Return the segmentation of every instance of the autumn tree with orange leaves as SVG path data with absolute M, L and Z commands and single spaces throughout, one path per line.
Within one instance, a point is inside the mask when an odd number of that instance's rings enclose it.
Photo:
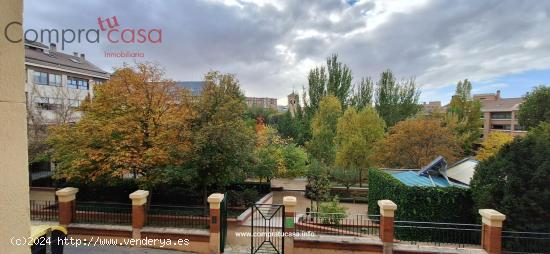
M 449 128 L 443 126 L 439 120 L 425 119 L 410 119 L 399 122 L 392 128 L 387 136 L 379 145 L 375 156 L 378 162 L 379 166 L 390 168 L 401 168 L 418 169 L 424 166 L 441 154 L 449 163 L 455 162 L 460 154 L 460 145 L 453 133 Z
M 189 92 L 176 86 L 174 82 L 165 78 L 163 70 L 159 66 L 148 63 L 139 63 L 132 66 L 125 66 L 116 70 L 108 82 L 94 87 L 94 97 L 85 101 L 79 109 L 82 113 L 82 119 L 74 124 L 64 124 L 54 128 L 48 142 L 54 147 L 53 159 L 58 165 L 54 176 L 59 179 L 87 179 L 91 180 L 117 178 L 132 176 L 146 181 L 155 177 L 156 169 L 166 166 L 181 165 L 185 163 L 187 154 L 191 147 L 190 134 L 190 123 L 195 114 L 190 104 L 191 100 Z

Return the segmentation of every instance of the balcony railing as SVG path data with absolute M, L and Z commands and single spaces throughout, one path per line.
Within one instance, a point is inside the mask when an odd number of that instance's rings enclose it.
M 150 205 L 147 214 L 146 224 L 150 226 L 179 227 L 203 229 L 207 229 L 209 227 L 207 210 L 203 207 L 176 206 L 160 205 Z
M 108 224 L 131 225 L 132 217 L 132 204 L 118 203 L 90 202 L 76 202 L 75 222 L 80 223 Z
M 379 216 L 363 214 L 348 215 L 343 213 L 322 213 L 310 212 L 300 218 L 299 222 L 296 226 L 296 230 L 301 231 L 308 231 L 323 235 L 336 235 L 359 236 L 371 235 L 378 236 L 379 234 L 379 223 L 380 219 Z
M 437 246 L 452 246 L 456 247 L 481 246 L 481 225 L 477 224 L 468 224 L 446 223 L 430 222 L 408 221 L 394 221 L 394 233 L 395 239 L 412 244 L 424 243 Z
M 502 248 L 504 253 L 550 253 L 550 233 L 527 232 L 509 231 L 502 231 Z
M 57 202 L 53 201 L 39 200 L 31 200 L 30 202 L 31 220 L 48 221 L 58 221 L 58 215 L 59 215 Z

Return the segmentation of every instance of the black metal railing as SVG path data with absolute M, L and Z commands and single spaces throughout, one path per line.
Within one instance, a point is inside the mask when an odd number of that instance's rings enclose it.
M 59 217 L 58 206 L 57 202 L 53 201 L 41 200 L 30 200 L 31 220 L 50 221 L 58 221 Z
M 225 196 L 224 197 L 220 204 L 220 210 L 219 208 L 220 214 L 219 218 L 220 228 L 220 252 L 223 253 L 225 248 L 227 235 L 227 209 L 228 197 L 227 193 L 223 195 Z
M 109 224 L 131 225 L 132 221 L 132 204 L 118 203 L 90 202 L 76 202 L 75 219 L 73 220 L 77 223 Z
M 201 207 L 180 206 L 164 205 L 150 205 L 147 212 L 146 224 L 150 226 L 177 227 L 201 229 L 205 229 L 209 228 L 207 208 Z
M 353 215 L 349 215 L 342 213 L 325 213 L 309 212 L 300 219 L 300 223 L 296 227 L 297 230 L 306 232 L 308 231 L 316 233 L 314 234 L 333 235 L 346 235 L 355 236 L 372 235 L 379 236 L 379 223 L 380 219 L 378 215 L 357 214 Z
M 550 233 L 529 232 L 507 231 L 502 231 L 502 248 L 504 253 L 550 253 Z
M 482 229 L 481 225 L 477 224 L 440 223 L 436 222 L 403 221 L 402 221 L 394 221 L 394 238 L 397 240 L 414 244 L 424 243 L 437 246 L 464 247 L 481 246 L 481 235 Z

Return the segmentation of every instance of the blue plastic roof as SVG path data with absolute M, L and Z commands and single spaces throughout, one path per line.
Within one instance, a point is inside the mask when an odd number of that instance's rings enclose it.
M 392 174 L 393 176 L 394 177 L 403 183 L 408 186 L 418 186 L 433 187 L 434 185 L 440 187 L 446 187 L 450 186 L 450 185 L 446 179 L 441 177 L 436 177 L 432 176 L 431 179 L 427 176 L 421 176 L 416 173 L 416 172 L 411 171 L 407 171 L 405 172 L 401 172 Z M 433 184 L 432 182 L 433 179 Z

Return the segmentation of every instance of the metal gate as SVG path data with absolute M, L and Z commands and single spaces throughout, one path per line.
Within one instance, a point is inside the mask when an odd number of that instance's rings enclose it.
M 227 235 L 227 203 L 228 195 L 224 193 L 224 197 L 220 205 L 220 234 L 220 252 L 223 253 L 224 251 Z
M 251 229 L 251 253 L 284 253 L 284 226 L 283 222 L 284 218 L 284 205 L 260 204 L 255 204 L 252 206 Z

